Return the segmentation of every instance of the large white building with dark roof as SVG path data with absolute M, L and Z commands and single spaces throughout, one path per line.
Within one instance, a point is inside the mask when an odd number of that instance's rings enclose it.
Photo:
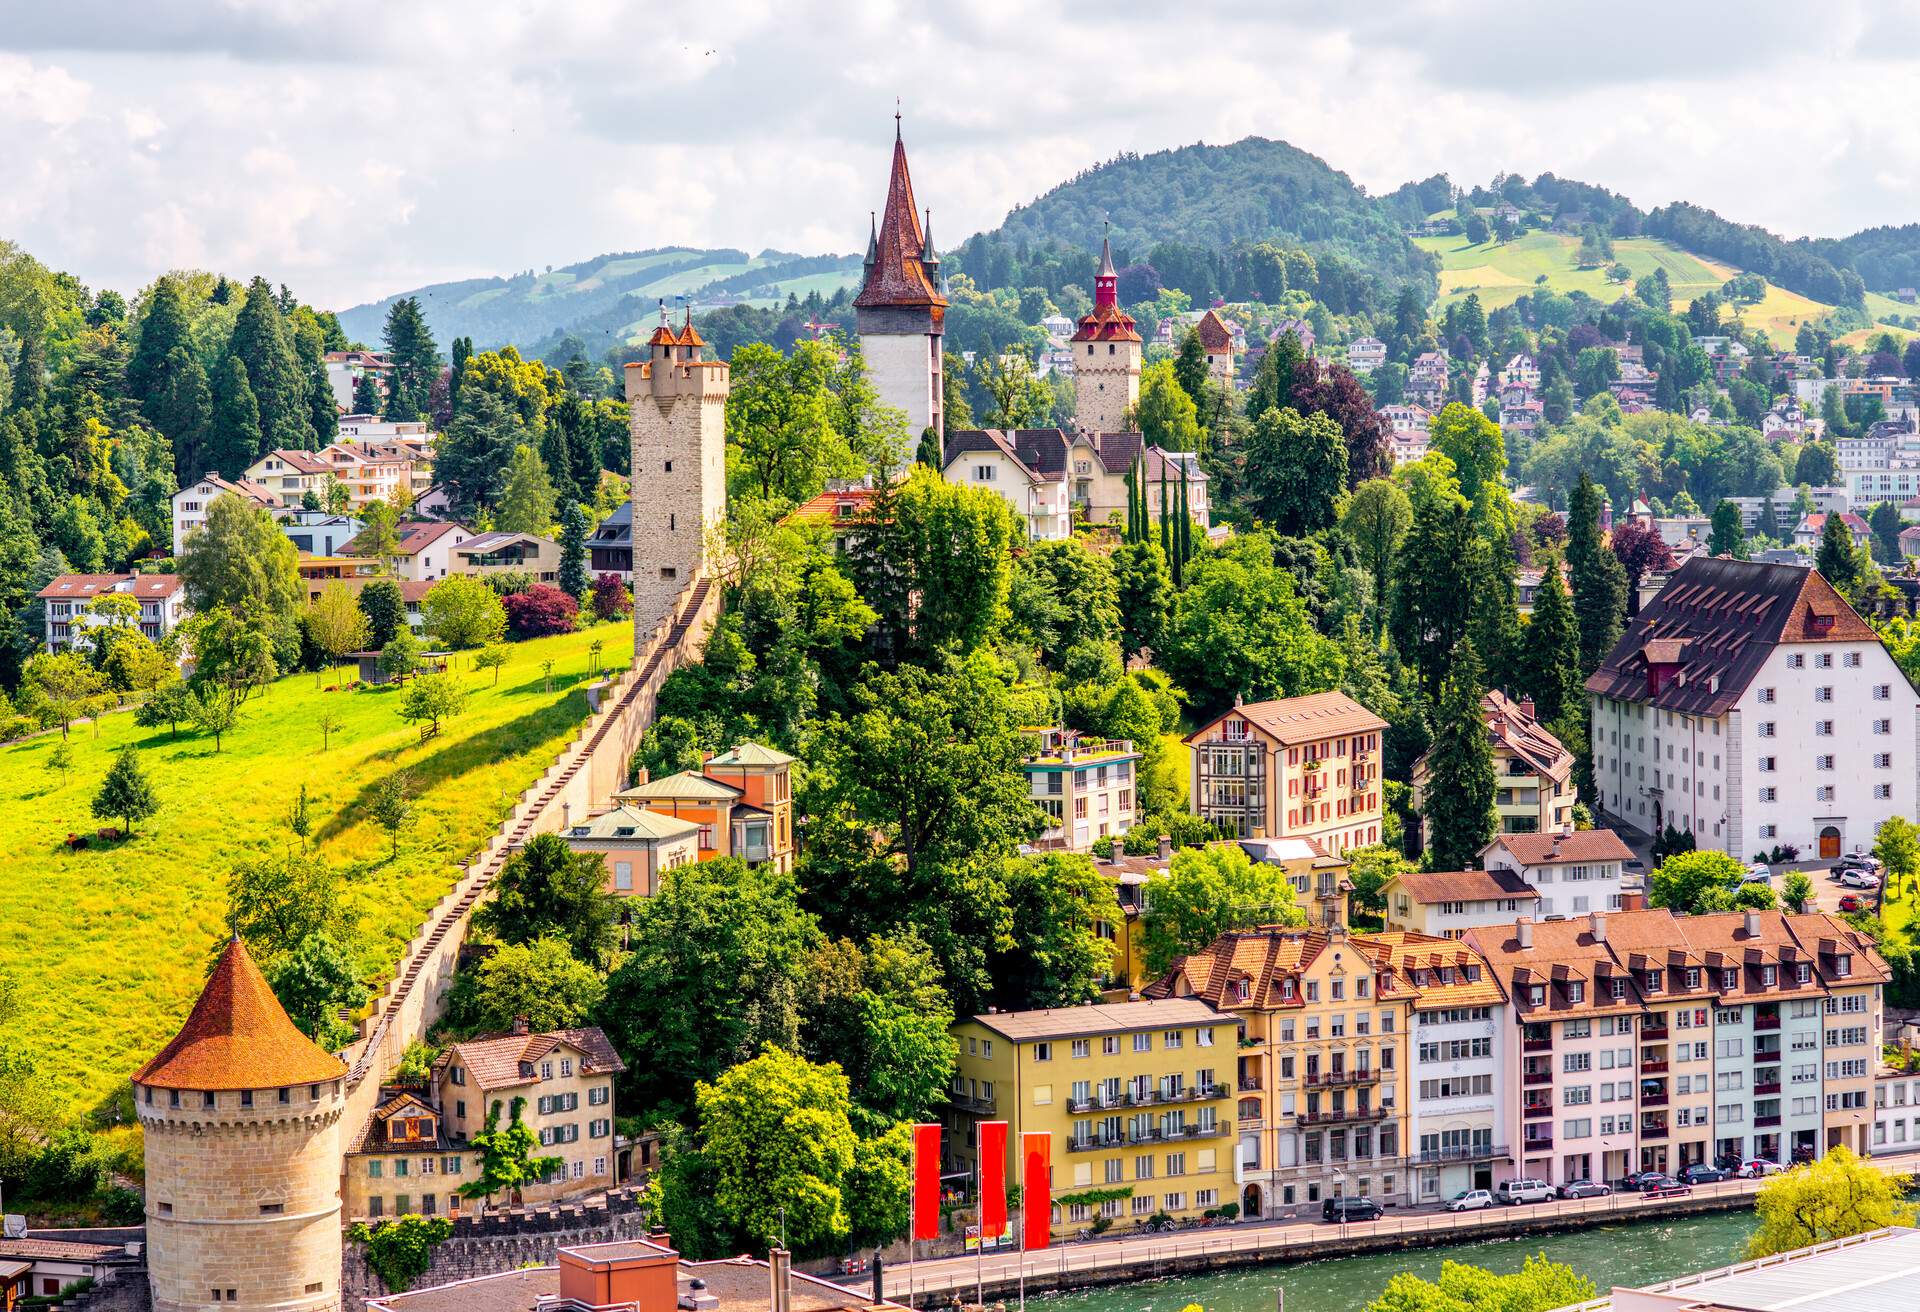
M 1912 819 L 1920 808 L 1920 698 L 1873 631 L 1817 572 L 1793 566 L 1696 557 L 1680 568 L 1588 679 L 1593 763 L 1599 804 L 1618 823 L 1648 833 L 1669 825 L 1692 833 L 1699 848 L 1723 850 L 1739 858 L 1787 844 L 1807 857 L 1830 858 L 1872 846 L 1878 825 L 1895 814 Z

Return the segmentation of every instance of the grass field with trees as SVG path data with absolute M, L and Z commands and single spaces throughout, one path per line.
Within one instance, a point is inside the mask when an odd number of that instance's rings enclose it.
M 305 784 L 316 852 L 341 872 L 342 898 L 359 929 L 356 966 L 369 984 L 385 979 L 402 944 L 515 802 L 585 719 L 591 668 L 624 665 L 630 647 L 625 626 L 608 624 L 506 646 L 501 669 L 475 669 L 475 652 L 456 653 L 449 677 L 469 694 L 431 741 L 402 715 L 403 688 L 328 690 L 310 672 L 282 678 L 246 702 L 221 744 L 187 726 L 140 728 L 128 712 L 73 726 L 66 769 L 52 758 L 63 743 L 58 730 L 0 749 L 0 922 L 14 928 L 8 963 L 20 995 L 20 1013 L 10 1028 L 31 1036 L 40 1076 L 75 1113 L 125 1095 L 127 1077 L 175 1031 L 198 992 L 211 956 L 225 935 L 226 881 L 233 866 L 300 843 L 285 821 Z M 67 834 L 93 835 L 104 824 L 91 809 L 118 751 L 134 744 L 158 806 L 129 839 L 68 851 Z M 413 783 L 411 815 L 392 858 L 393 837 L 371 819 L 379 787 L 403 771 Z

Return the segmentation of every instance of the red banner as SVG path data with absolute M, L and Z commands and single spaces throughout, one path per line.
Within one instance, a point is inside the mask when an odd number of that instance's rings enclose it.
M 1022 1206 L 1024 1226 L 1024 1248 L 1029 1250 L 1047 1248 L 1050 1238 L 1051 1192 L 1050 1163 L 1051 1134 L 1042 1132 L 1023 1132 L 1021 1137 L 1023 1166 L 1022 1187 Z
M 982 1237 L 996 1237 L 1006 1233 L 1008 1226 L 1006 1171 L 1008 1123 L 1003 1121 L 985 1121 L 978 1124 L 981 1199 L 980 1212 Z
M 912 1238 L 916 1240 L 936 1239 L 939 1232 L 941 1126 L 936 1123 L 914 1125 L 913 1204 Z

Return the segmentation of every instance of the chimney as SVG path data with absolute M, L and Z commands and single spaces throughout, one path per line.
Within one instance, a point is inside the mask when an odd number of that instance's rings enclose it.
M 1533 946 L 1533 921 L 1531 917 L 1519 917 L 1515 924 L 1516 939 L 1520 948 L 1530 950 Z
M 875 1305 L 881 1305 L 885 1303 L 884 1291 L 883 1258 L 877 1250 L 873 1256 L 871 1269 L 872 1281 L 872 1300 Z
M 1747 937 L 1758 937 L 1761 931 L 1760 920 L 1760 915 L 1758 911 L 1749 909 L 1744 913 L 1743 924 L 1744 931 Z
M 1522 716 L 1530 720 L 1535 718 L 1536 712 L 1535 701 L 1529 696 L 1521 698 L 1517 706 Z
M 530 1025 L 527 1017 L 523 1015 L 516 1015 L 513 1020 L 510 1033 L 521 1037 L 530 1033 Z
M 1166 834 L 1160 834 L 1158 838 L 1157 847 L 1158 859 L 1163 862 L 1170 860 L 1173 849 L 1171 837 Z
M 1646 909 L 1646 896 L 1644 891 L 1622 892 L 1621 911 L 1634 911 Z
M 1122 836 L 1115 835 L 1111 838 L 1109 854 L 1109 861 L 1115 864 L 1121 863 L 1124 857 L 1124 842 Z
M 770 1290 L 769 1312 L 790 1312 L 791 1302 L 790 1278 L 791 1255 L 789 1250 L 774 1246 L 769 1252 Z
M 1598 911 L 1589 912 L 1590 934 L 1596 944 L 1603 944 L 1607 942 L 1606 918 Z

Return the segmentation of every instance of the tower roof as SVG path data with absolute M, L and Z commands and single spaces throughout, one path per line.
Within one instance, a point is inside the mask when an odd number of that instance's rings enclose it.
M 291 1021 L 241 940 L 235 935 L 224 950 L 184 1025 L 169 1043 L 134 1075 L 133 1082 L 164 1088 L 218 1090 L 269 1088 L 334 1080 L 346 1075 L 346 1066 L 299 1031 Z
M 933 282 L 925 262 L 928 254 L 915 200 L 903 141 L 897 132 L 887 199 L 862 287 L 854 303 L 857 308 L 946 306 L 947 302 Z
M 1103 236 L 1101 262 L 1096 277 L 1109 278 L 1117 277 L 1111 254 L 1110 240 Z
M 1110 241 L 1103 236 L 1101 259 L 1095 279 L 1095 302 L 1091 312 L 1082 318 L 1072 340 L 1076 342 L 1105 341 L 1140 341 L 1135 321 L 1119 307 L 1117 296 L 1117 277 L 1111 255 Z

